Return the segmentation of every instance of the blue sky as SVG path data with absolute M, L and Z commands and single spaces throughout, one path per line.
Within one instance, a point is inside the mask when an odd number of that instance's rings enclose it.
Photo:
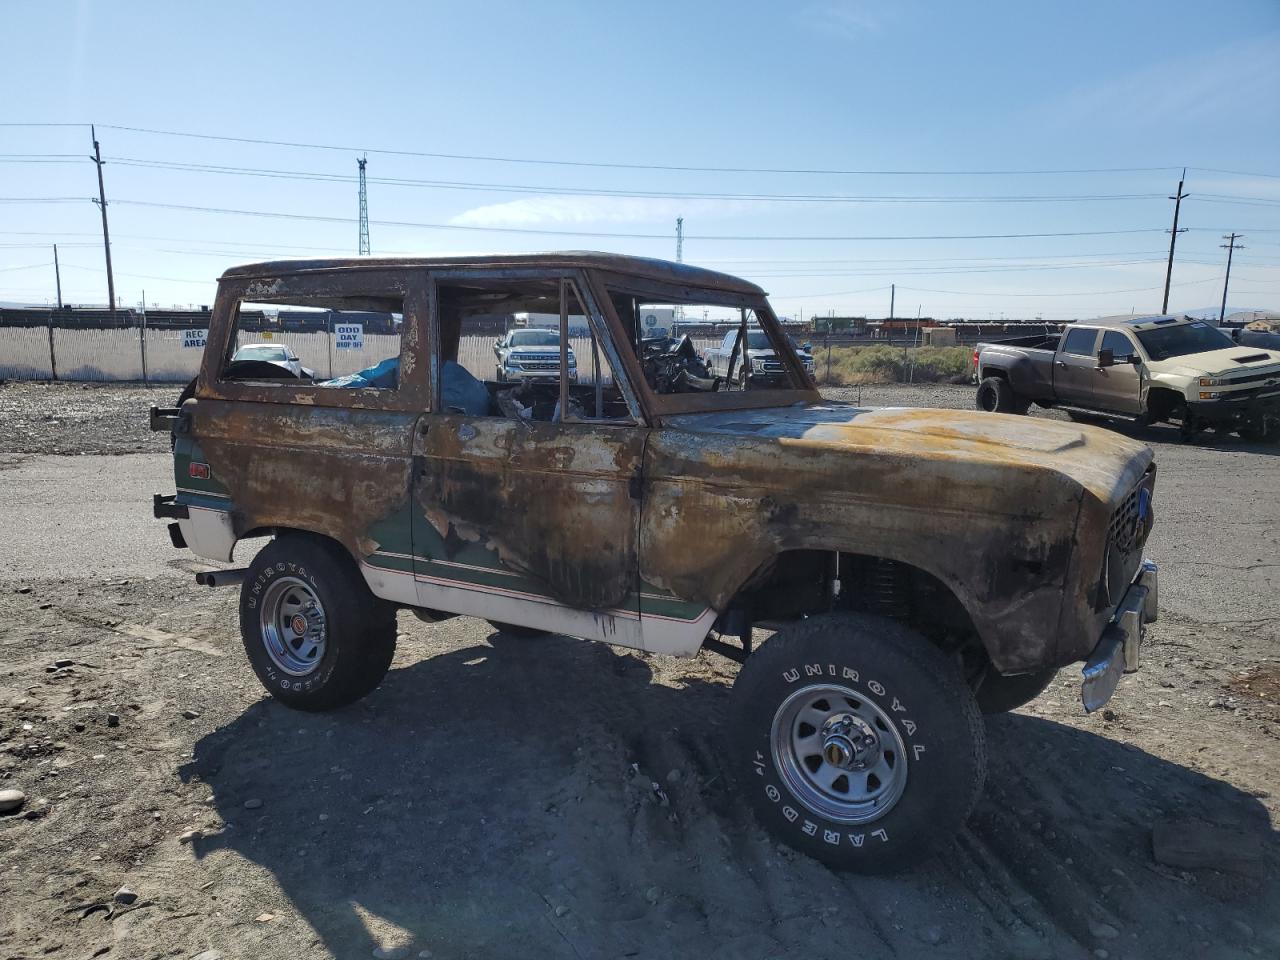
M 1273 0 L 955 4 L 939 2 L 702 3 L 99 3 L 8 4 L 0 122 L 100 125 L 118 292 L 124 303 L 208 303 L 226 265 L 276 256 L 356 253 L 356 155 L 368 149 L 372 252 L 479 252 L 590 248 L 673 258 L 675 216 L 685 216 L 685 260 L 751 277 L 770 291 L 780 312 L 885 314 L 893 281 L 899 314 L 1053 319 L 1159 308 L 1174 188 L 1182 165 L 1189 170 L 1171 309 L 1205 307 L 1221 297 L 1222 232 L 1246 234 L 1233 269 L 1232 304 L 1280 308 L 1280 4 Z M 48 243 L 59 242 L 67 300 L 105 302 L 105 283 L 87 126 L 0 126 L 0 197 L 76 199 L 61 203 L 0 203 L 0 300 L 43 301 L 54 296 Z M 144 133 L 122 127 L 340 147 L 316 149 Z M 1083 234 L 1005 239 L 830 239 L 864 237 L 968 237 L 994 234 Z M 631 166 L 590 166 L 400 155 L 380 151 Z M 172 206 L 337 218 L 338 222 L 176 209 Z M 1107 170 L 1099 173 L 992 173 L 988 171 Z

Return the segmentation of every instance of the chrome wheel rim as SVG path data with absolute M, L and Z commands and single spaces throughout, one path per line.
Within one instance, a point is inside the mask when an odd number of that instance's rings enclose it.
M 882 817 L 900 799 L 906 784 L 908 763 L 902 737 L 888 716 L 877 704 L 847 687 L 826 684 L 805 687 L 792 693 L 776 711 L 771 730 L 771 742 L 774 765 L 796 799 L 817 815 L 842 823 L 863 823 Z
M 291 676 L 304 676 L 314 671 L 324 656 L 327 634 L 325 611 L 317 596 L 305 581 L 293 577 L 282 577 L 269 587 L 260 606 L 260 627 L 263 644 L 274 665 Z

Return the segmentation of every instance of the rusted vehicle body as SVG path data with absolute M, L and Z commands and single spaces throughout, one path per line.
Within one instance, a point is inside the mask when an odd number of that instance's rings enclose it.
M 1010 710 L 1038 694 L 1061 667 L 1084 661 L 1084 706 L 1093 710 L 1109 699 L 1122 671 L 1135 669 L 1144 625 L 1155 617 L 1155 569 L 1141 554 L 1151 523 L 1155 470 L 1150 449 L 1098 428 L 957 411 L 861 408 L 822 399 L 758 286 L 733 277 L 679 264 L 592 252 L 473 258 L 284 261 L 237 267 L 222 276 L 201 372 L 182 407 L 151 412 L 153 428 L 173 431 L 176 495 L 156 495 L 155 515 L 170 519 L 173 543 L 227 563 L 243 539 L 272 537 L 246 570 L 204 575 L 206 583 L 241 582 L 241 628 L 250 662 L 273 695 L 302 710 L 335 708 L 373 690 L 391 661 L 397 608 L 431 620 L 470 614 L 523 637 L 549 631 L 669 655 L 692 656 L 705 647 L 745 663 L 734 687 L 730 763 L 763 823 L 786 841 L 834 865 L 877 871 L 917 860 L 963 823 L 980 790 L 985 763 L 979 711 Z M 239 379 L 226 365 L 237 345 L 237 314 L 244 303 L 390 312 L 400 336 L 375 374 L 316 381 Z M 561 376 L 545 383 L 484 383 L 457 364 L 465 317 L 498 310 L 560 313 L 564 346 L 571 315 L 589 324 L 592 346 L 571 379 L 563 346 Z M 776 387 L 749 390 L 711 379 L 686 341 L 644 339 L 639 316 L 654 304 L 718 312 L 768 335 L 785 374 Z

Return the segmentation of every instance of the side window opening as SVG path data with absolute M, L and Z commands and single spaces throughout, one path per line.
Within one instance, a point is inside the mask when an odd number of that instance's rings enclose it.
M 760 389 L 798 389 L 806 386 L 793 376 L 781 352 L 799 353 L 798 345 L 787 335 L 762 322 L 754 308 L 715 301 L 714 297 L 664 301 L 655 296 L 644 296 L 613 289 L 609 296 L 650 388 L 658 395 L 690 393 L 731 392 Z M 682 329 L 691 326 L 701 329 L 712 326 L 714 339 L 695 340 Z
M 237 306 L 233 334 L 220 373 L 219 380 L 345 388 L 397 389 L 399 382 L 401 336 L 404 320 L 402 300 L 391 298 L 297 298 L 280 301 L 241 301 Z
M 446 279 L 437 285 L 440 399 L 441 412 L 539 421 L 634 422 L 575 284 L 555 278 L 526 280 Z M 562 399 L 567 399 L 567 409 L 562 411 Z
M 1117 361 L 1127 360 L 1136 353 L 1133 343 L 1125 334 L 1119 331 L 1112 330 L 1105 332 L 1099 350 L 1111 350 L 1114 357 Z
M 1073 355 L 1089 357 L 1094 356 L 1094 344 L 1097 338 L 1097 329 L 1073 329 L 1068 332 L 1063 347 L 1063 352 Z

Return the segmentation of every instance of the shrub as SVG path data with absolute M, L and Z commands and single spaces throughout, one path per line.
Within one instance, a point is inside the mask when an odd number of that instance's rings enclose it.
M 814 354 L 818 383 L 837 386 L 878 383 L 947 381 L 968 376 L 972 361 L 972 348 L 963 346 L 902 348 L 885 345 L 862 347 L 838 346 L 831 348 L 829 374 L 826 349 L 815 344 Z

